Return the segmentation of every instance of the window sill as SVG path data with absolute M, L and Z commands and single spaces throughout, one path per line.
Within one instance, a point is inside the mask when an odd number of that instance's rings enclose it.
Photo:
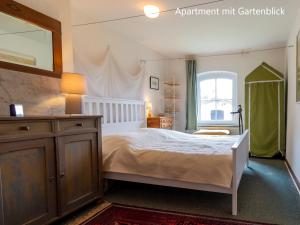
M 198 124 L 198 127 L 239 127 L 239 125 L 237 124 Z

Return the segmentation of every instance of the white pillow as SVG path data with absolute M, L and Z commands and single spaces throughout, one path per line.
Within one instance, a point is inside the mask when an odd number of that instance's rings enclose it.
M 230 133 L 230 131 L 228 130 L 209 130 L 201 129 L 197 131 L 192 134 L 201 135 L 229 135 Z

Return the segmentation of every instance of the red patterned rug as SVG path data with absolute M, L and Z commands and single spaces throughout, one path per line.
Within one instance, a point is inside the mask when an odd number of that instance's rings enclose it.
M 192 215 L 170 212 L 154 210 L 143 208 L 139 208 L 121 205 L 114 204 L 106 208 L 87 221 L 81 224 L 84 225 L 267 225 L 267 224 L 248 222 L 249 221 L 233 220 Z

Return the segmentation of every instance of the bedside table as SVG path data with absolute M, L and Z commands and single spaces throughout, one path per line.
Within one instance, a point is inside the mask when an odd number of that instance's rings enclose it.
M 172 117 L 150 117 L 152 118 L 147 118 L 147 127 L 150 128 L 157 128 L 168 129 L 172 129 L 173 127 L 173 123 L 174 121 Z

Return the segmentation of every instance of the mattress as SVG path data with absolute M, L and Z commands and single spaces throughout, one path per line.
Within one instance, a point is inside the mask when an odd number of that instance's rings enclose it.
M 132 132 L 103 136 L 103 168 L 104 172 L 112 172 L 151 177 L 172 180 L 213 185 L 229 188 L 231 185 L 233 171 L 232 170 L 232 152 L 231 148 L 234 143 L 238 141 L 239 136 L 235 135 L 218 136 L 210 135 L 193 135 L 170 130 L 143 128 L 136 132 Z

